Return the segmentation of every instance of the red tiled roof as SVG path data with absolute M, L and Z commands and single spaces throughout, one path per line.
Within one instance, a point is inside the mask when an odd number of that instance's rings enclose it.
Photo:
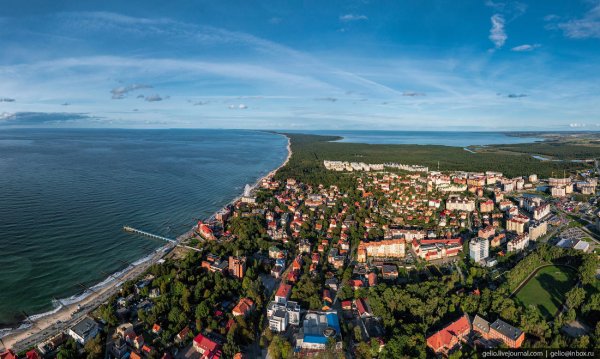
M 26 358 L 29 359 L 39 359 L 40 357 L 38 353 L 34 348 L 26 353 Z
M 366 309 L 366 299 L 358 298 L 360 299 L 355 300 L 356 307 L 359 314 L 360 315 L 367 313 L 369 312 Z
M 276 293 L 276 296 L 281 297 L 288 298 L 292 288 L 292 286 L 288 284 L 282 283 L 279 287 Z
M 467 316 L 463 315 L 461 318 L 427 338 L 427 345 L 437 352 L 444 348 L 449 349 L 458 343 L 459 339 L 463 337 L 469 333 L 471 329 L 470 322 Z
M 196 346 L 204 351 L 203 357 L 211 358 L 220 356 L 220 345 L 201 334 L 199 334 L 194 338 L 194 342 Z
M 254 304 L 254 302 L 249 298 L 242 298 L 234 308 L 232 312 L 234 316 L 244 316 L 249 312 L 251 311 Z

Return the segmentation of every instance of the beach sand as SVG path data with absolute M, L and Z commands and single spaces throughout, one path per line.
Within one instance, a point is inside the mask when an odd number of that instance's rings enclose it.
M 63 307 L 53 313 L 48 314 L 34 320 L 31 326 L 25 328 L 13 330 L 3 337 L 0 337 L 4 345 L 0 344 L 0 350 L 10 348 L 17 352 L 22 351 L 47 340 L 59 333 L 66 330 L 74 325 L 86 315 L 98 307 L 119 291 L 121 284 L 129 280 L 135 279 L 160 259 L 164 257 L 167 252 L 166 249 L 173 246 L 171 243 L 158 249 L 150 259 L 131 268 L 119 276 L 118 279 L 104 287 L 96 290 L 92 293 L 80 301 Z M 278 167 L 264 176 L 258 179 L 252 187 L 254 189 L 265 179 L 274 175 L 277 171 L 288 163 L 292 155 L 290 139 L 288 139 L 287 149 L 288 153 L 284 162 Z M 232 204 L 240 200 L 240 195 L 228 204 Z

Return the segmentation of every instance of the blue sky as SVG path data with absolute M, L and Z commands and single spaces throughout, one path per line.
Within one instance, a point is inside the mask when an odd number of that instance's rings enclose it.
M 330 1 L 41 1 L 4 1 L 0 15 L 0 125 L 17 126 L 157 127 L 308 129 L 454 130 L 600 130 L 600 0 L 544 1 Z

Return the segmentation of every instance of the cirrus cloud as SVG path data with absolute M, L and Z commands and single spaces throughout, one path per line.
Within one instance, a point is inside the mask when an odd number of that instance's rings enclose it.
M 368 17 L 364 15 L 352 14 L 344 14 L 346 15 L 341 15 L 339 18 L 340 21 L 345 22 L 361 21 L 368 20 Z
M 541 47 L 541 45 L 539 44 L 524 44 L 512 48 L 511 51 L 518 52 L 527 52 L 532 51 L 537 48 Z
M 507 40 L 507 36 L 505 30 L 505 20 L 502 14 L 494 14 L 491 18 L 492 27 L 490 31 L 489 39 L 493 42 L 496 49 L 501 48 Z

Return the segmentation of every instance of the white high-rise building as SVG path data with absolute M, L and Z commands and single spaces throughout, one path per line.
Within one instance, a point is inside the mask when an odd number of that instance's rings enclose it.
M 471 240 L 469 244 L 469 250 L 470 258 L 474 260 L 476 263 L 480 263 L 484 260 L 489 257 L 489 241 L 486 239 L 477 237 Z

